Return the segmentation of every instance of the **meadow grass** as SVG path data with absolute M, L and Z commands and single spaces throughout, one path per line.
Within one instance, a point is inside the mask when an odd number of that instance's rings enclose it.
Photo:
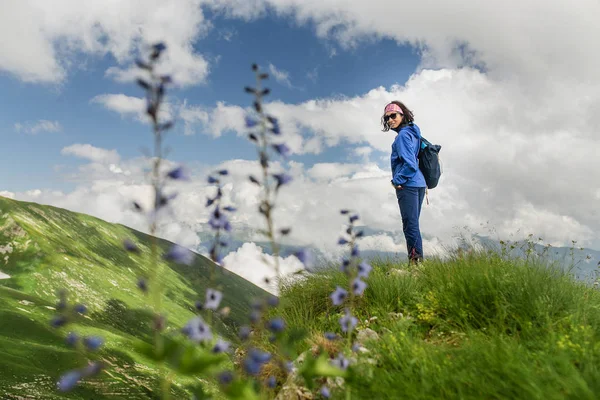
M 468 399 L 579 399 L 596 398 L 600 385 L 600 342 L 600 293 L 591 287 L 575 280 L 562 270 L 540 260 L 508 260 L 497 253 L 481 251 L 443 259 L 431 259 L 416 267 L 409 268 L 400 262 L 391 260 L 374 263 L 364 296 L 355 303 L 355 314 L 359 319 L 358 330 L 369 328 L 378 333 L 378 338 L 364 341 L 363 345 L 368 351 L 360 353 L 349 378 L 354 399 L 418 399 L 445 398 Z M 308 338 L 297 345 L 298 352 L 315 348 L 325 331 L 336 331 L 342 308 L 333 306 L 328 296 L 344 279 L 344 275 L 333 268 L 327 268 L 300 281 L 286 284 L 281 296 L 283 316 L 291 328 L 302 326 L 311 332 Z M 333 391 L 333 398 L 343 398 L 343 391 Z

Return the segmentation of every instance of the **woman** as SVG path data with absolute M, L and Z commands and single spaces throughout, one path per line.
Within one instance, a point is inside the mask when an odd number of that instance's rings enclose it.
M 384 132 L 391 130 L 397 133 L 393 143 L 391 155 L 392 185 L 395 189 L 402 219 L 404 236 L 406 240 L 409 262 L 415 263 L 423 260 L 422 240 L 419 225 L 420 212 L 426 189 L 425 179 L 419 168 L 418 155 L 421 143 L 421 135 L 419 127 L 414 123 L 413 113 L 402 103 L 398 101 L 393 101 L 386 106 L 381 120 Z

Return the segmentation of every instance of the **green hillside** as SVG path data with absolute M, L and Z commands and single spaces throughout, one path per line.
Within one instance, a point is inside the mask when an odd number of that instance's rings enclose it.
M 148 398 L 158 383 L 157 370 L 132 350 L 133 339 L 150 335 L 150 300 L 136 288 L 137 279 L 147 268 L 137 255 L 126 252 L 122 244 L 124 238 L 132 239 L 144 254 L 149 253 L 150 236 L 120 225 L 111 224 L 93 217 L 53 207 L 17 201 L 0 197 L 0 272 L 11 277 L 0 281 L 0 399 L 43 399 L 66 398 L 96 399 L 111 398 Z M 69 303 L 83 303 L 89 310 L 75 329 L 79 333 L 98 334 L 106 340 L 99 354 L 110 367 L 101 380 L 91 381 L 69 395 L 58 395 L 55 389 L 58 377 L 63 373 L 82 364 L 84 360 L 64 344 L 64 332 L 53 329 L 49 322 L 55 313 L 58 289 L 67 289 Z M 181 327 L 194 315 L 194 302 L 203 299 L 208 286 L 212 262 L 198 254 L 191 265 L 165 263 L 161 277 L 164 289 L 162 309 L 167 316 L 170 326 Z M 224 292 L 223 306 L 232 309 L 227 318 L 215 313 L 213 323 L 219 334 L 233 340 L 236 327 L 247 322 L 252 298 L 264 295 L 264 291 L 238 276 L 215 265 L 215 286 Z M 172 245 L 168 241 L 158 240 L 159 247 L 165 251 Z M 177 385 L 186 382 L 176 382 L 174 389 L 175 398 L 183 394 Z
M 280 297 L 281 308 L 270 311 L 284 318 L 287 332 L 308 332 L 294 341 L 295 364 L 301 372 L 280 380 L 265 399 L 320 399 L 319 388 L 324 384 L 331 388 L 331 399 L 596 399 L 600 388 L 600 290 L 537 258 L 514 259 L 492 251 L 461 251 L 445 259 L 428 259 L 422 265 L 410 267 L 394 260 L 374 262 L 364 293 L 352 301 L 353 313 L 357 318 L 355 350 L 350 351 L 346 340 L 333 339 L 324 332 L 341 334 L 340 320 L 348 303 L 333 306 L 330 296 L 337 286 L 348 287 L 347 277 L 337 267 L 323 268 L 301 280 L 285 284 Z M 0 399 L 158 399 L 159 369 L 133 350 L 134 339 L 150 334 L 148 301 L 134 286 L 143 266 L 121 248 L 122 238 L 131 238 L 147 253 L 149 237 L 131 229 L 60 209 L 0 198 L 0 270 L 11 278 L 0 280 Z M 100 335 L 107 341 L 97 355 L 109 366 L 99 379 L 88 380 L 69 394 L 60 395 L 55 389 L 59 375 L 84 363 L 80 355 L 63 344 L 65 332 L 53 329 L 49 323 L 56 305 L 55 290 L 68 288 L 71 301 L 85 303 L 90 310 L 76 326 L 78 333 Z M 167 291 L 163 303 L 172 325 L 181 327 L 193 314 L 192 302 L 203 297 L 211 266 L 210 261 L 198 255 L 193 266 L 169 265 L 162 276 Z M 239 277 L 219 269 L 216 278 L 225 294 L 225 304 L 233 310 L 227 319 L 214 314 L 217 331 L 233 340 L 234 326 L 246 323 L 252 298 L 265 293 Z M 341 352 L 351 361 L 344 381 L 307 374 L 314 356 L 324 353 L 335 359 Z M 177 378 L 172 387 L 172 399 L 191 399 L 187 388 L 198 381 Z M 280 356 L 267 331 L 254 338 L 261 347 Z M 259 381 L 263 382 L 274 369 L 269 367 L 259 373 Z M 214 383 L 202 382 L 210 392 Z M 166 249 L 171 244 L 160 240 L 160 246 Z M 306 376 L 314 385 L 311 393 Z
M 447 260 L 429 259 L 419 266 L 410 268 L 396 262 L 375 262 L 365 292 L 354 304 L 354 314 L 357 318 L 358 341 L 363 349 L 348 356 L 354 360 L 348 371 L 352 399 L 541 399 L 598 399 L 600 387 L 600 292 L 596 287 L 576 280 L 570 275 L 541 261 L 507 259 L 492 252 L 458 252 Z M 282 314 L 290 328 L 302 326 L 312 331 L 310 337 L 298 350 L 319 353 L 319 346 L 333 358 L 343 349 L 345 340 L 325 341 L 323 332 L 340 332 L 339 320 L 346 305 L 334 306 L 329 296 L 337 286 L 347 287 L 347 277 L 337 267 L 314 274 L 305 281 L 288 285 L 279 298 L 286 307 Z M 345 389 L 329 381 L 333 399 L 347 399 Z

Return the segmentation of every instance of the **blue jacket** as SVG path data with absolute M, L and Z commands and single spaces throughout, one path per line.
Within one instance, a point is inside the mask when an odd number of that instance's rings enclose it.
M 419 168 L 418 157 L 421 135 L 419 127 L 415 124 L 411 123 L 400 128 L 396 137 L 392 145 L 391 160 L 392 182 L 395 187 L 399 185 L 409 187 L 427 187 L 426 182 L 422 173 Z

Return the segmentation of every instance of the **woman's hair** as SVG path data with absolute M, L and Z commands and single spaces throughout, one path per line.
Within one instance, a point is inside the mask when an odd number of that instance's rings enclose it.
M 414 116 L 411 110 L 408 109 L 402 102 L 394 100 L 394 101 L 390 102 L 397 105 L 401 108 L 403 114 L 404 114 L 402 122 L 400 126 L 403 126 L 408 124 L 414 122 Z M 384 117 L 385 113 L 383 114 L 381 118 L 381 122 L 383 126 L 382 132 L 383 131 L 384 132 L 389 131 L 390 127 L 388 123 L 384 120 Z

